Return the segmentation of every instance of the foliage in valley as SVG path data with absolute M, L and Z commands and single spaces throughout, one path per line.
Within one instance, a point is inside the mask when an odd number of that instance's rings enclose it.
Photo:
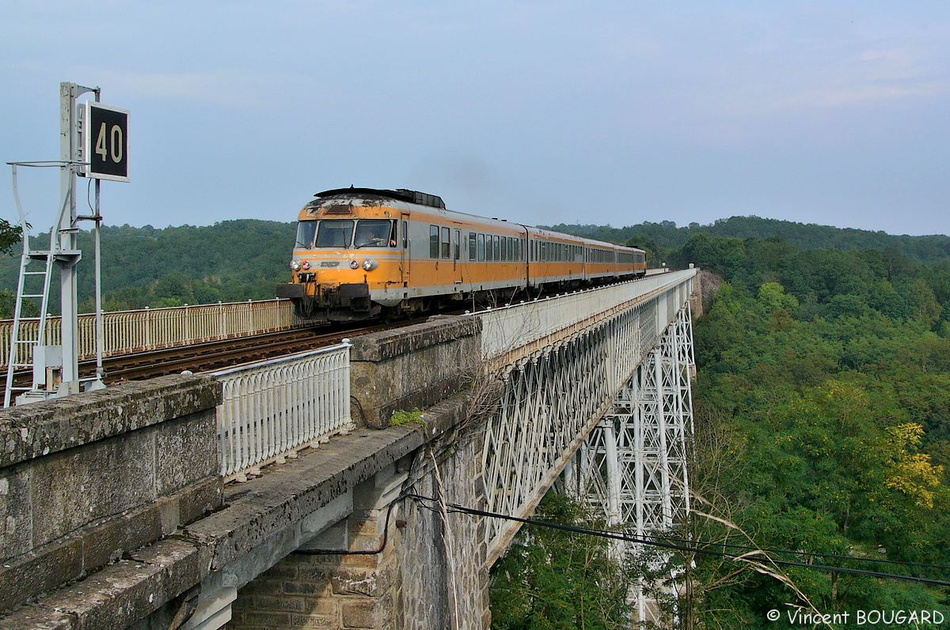
M 943 610 L 950 608 L 950 591 L 918 583 L 820 570 L 818 564 L 950 581 L 950 258 L 924 263 L 896 250 L 804 249 L 775 237 L 745 239 L 694 234 L 677 250 L 663 254 L 677 267 L 692 262 L 726 280 L 707 314 L 695 324 L 695 344 L 699 374 L 693 390 L 696 413 L 696 455 L 691 471 L 695 491 L 694 516 L 673 541 L 695 540 L 704 553 L 678 555 L 681 567 L 689 567 L 679 586 L 686 588 L 675 609 L 682 628 L 790 628 L 789 611 L 833 613 L 862 610 Z M 541 542 L 532 530 L 495 569 L 492 599 L 495 628 L 543 627 L 529 613 L 553 627 L 582 627 L 569 620 L 550 622 L 542 615 L 550 604 L 575 611 L 585 596 L 570 587 L 578 578 L 555 561 L 574 536 L 553 531 Z M 742 561 L 722 556 L 722 552 L 738 555 L 752 549 L 766 550 Z M 770 559 L 798 563 L 805 566 L 774 565 Z M 779 621 L 767 620 L 772 609 L 782 612 Z M 628 580 L 636 576 L 635 567 L 627 567 Z M 584 627 L 605 627 L 592 620 Z
M 506 555 L 494 565 L 491 575 L 491 595 L 492 627 L 505 630 L 546 630 L 584 628 L 592 630 L 625 627 L 629 610 L 626 600 L 628 581 L 620 565 L 609 558 L 607 539 L 530 525 L 522 528 Z M 533 517 L 538 520 L 568 525 L 581 525 L 594 528 L 603 525 L 590 521 L 582 508 L 562 494 L 550 492 L 542 501 Z
M 739 239 L 694 235 L 684 245 L 678 256 L 721 275 L 726 280 L 707 315 L 696 323 L 695 336 L 699 376 L 695 387 L 697 458 L 693 477 L 699 497 L 698 510 L 729 521 L 734 527 L 698 515 L 690 525 L 697 540 L 736 545 L 807 552 L 803 554 L 768 554 L 776 559 L 942 579 L 950 578 L 950 269 L 948 260 L 924 264 L 892 250 L 803 250 L 778 239 Z M 696 628 L 788 627 L 786 612 L 797 606 L 829 613 L 859 610 L 948 610 L 950 590 L 856 574 L 836 574 L 805 567 L 771 567 L 787 576 L 800 592 L 771 577 L 712 555 L 697 555 L 690 618 Z M 770 608 L 783 611 L 778 623 L 765 620 Z M 867 562 L 848 561 L 837 556 L 859 556 Z

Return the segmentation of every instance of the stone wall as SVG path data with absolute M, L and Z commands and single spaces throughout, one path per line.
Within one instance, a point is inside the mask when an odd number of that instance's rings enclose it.
M 402 509 L 408 526 L 402 531 L 398 553 L 394 623 L 392 627 L 408 630 L 426 630 L 430 628 L 457 628 L 461 630 L 486 630 L 490 627 L 489 582 L 484 522 L 480 517 L 450 512 L 443 514 L 434 501 L 407 500 Z M 479 418 L 467 418 L 431 440 L 416 454 L 404 492 L 434 498 L 443 497 L 445 502 L 484 509 L 484 489 L 481 475 L 484 426 L 472 426 Z M 436 408 L 424 414 L 438 432 L 436 417 L 443 409 Z
M 375 434 L 406 430 L 409 425 L 386 428 L 394 410 L 424 409 L 413 429 L 425 444 L 388 470 L 355 488 L 353 511 L 347 518 L 308 543 L 302 553 L 291 554 L 241 589 L 233 606 L 229 630 L 337 628 L 489 628 L 488 581 L 484 535 L 480 522 L 470 517 L 449 514 L 448 523 L 422 503 L 401 496 L 406 492 L 435 497 L 443 487 L 448 501 L 480 506 L 483 491 L 480 473 L 482 431 L 469 428 L 472 398 L 481 365 L 480 321 L 473 318 L 437 318 L 428 323 L 356 338 L 352 355 L 352 393 L 360 403 L 353 408 L 353 417 L 381 430 Z M 313 553 L 339 550 L 343 553 Z
M 481 352 L 481 321 L 474 317 L 439 317 L 425 323 L 362 336 L 354 339 L 351 354 L 351 393 L 359 403 L 352 410 L 353 419 L 373 428 L 384 428 L 395 410 L 424 409 L 440 401 L 445 400 L 470 387 L 480 364 Z
M 220 385 L 212 378 L 171 376 L 145 382 L 124 384 L 97 391 L 0 411 L 0 614 L 67 582 L 85 576 L 135 550 L 173 533 L 176 529 L 221 506 L 222 498 L 214 407 L 220 398 Z

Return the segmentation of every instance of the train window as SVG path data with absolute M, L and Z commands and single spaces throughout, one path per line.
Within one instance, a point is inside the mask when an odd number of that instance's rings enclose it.
M 508 237 L 501 237 L 501 260 L 505 261 L 509 261 L 508 242 Z
M 476 234 L 473 232 L 469 232 L 468 236 L 469 248 L 469 260 L 473 261 L 477 260 L 477 255 Z
M 496 234 L 493 238 L 494 258 L 496 260 L 500 260 L 500 238 Z
M 318 230 L 315 247 L 338 248 L 345 248 L 350 245 L 354 224 L 354 220 L 331 220 L 325 219 L 320 221 L 320 225 Z
M 318 222 L 316 221 L 302 221 L 298 223 L 295 247 L 312 248 L 316 233 Z
M 354 248 L 369 247 L 388 247 L 396 245 L 395 225 L 395 221 L 384 219 L 362 219 L 357 221 L 354 242 Z
M 408 221 L 402 221 L 402 244 L 403 248 L 408 248 Z
M 453 260 L 460 260 L 461 242 L 461 229 L 454 229 L 454 237 Z
M 430 225 L 430 258 L 439 258 L 439 227 L 435 225 Z
M 477 237 L 478 261 L 485 261 L 485 234 L 478 234 Z
M 450 240 L 451 234 L 450 228 L 444 227 L 442 228 L 441 249 L 441 257 L 448 260 L 451 256 L 451 244 Z

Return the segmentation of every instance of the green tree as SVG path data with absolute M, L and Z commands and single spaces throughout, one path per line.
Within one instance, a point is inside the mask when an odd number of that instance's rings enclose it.
M 518 535 L 506 555 L 491 570 L 491 593 L 492 627 L 506 630 L 603 629 L 623 627 L 628 624 L 627 590 L 629 585 L 620 567 L 609 558 L 607 540 L 538 526 L 527 525 Z M 549 491 L 535 512 L 535 519 L 570 525 L 586 523 L 587 519 L 581 507 L 563 495 Z
M 10 224 L 6 219 L 0 218 L 0 254 L 10 254 L 13 248 L 20 240 L 22 236 L 22 226 Z
M 699 377 L 695 386 L 697 443 L 705 445 L 692 475 L 703 496 L 714 499 L 704 509 L 722 520 L 695 519 L 695 538 L 811 552 L 805 562 L 839 564 L 824 557 L 823 553 L 950 566 L 950 491 L 947 466 L 950 459 L 950 339 L 943 326 L 944 263 L 925 265 L 864 251 L 802 251 L 777 242 L 743 241 L 744 256 L 728 258 L 726 281 L 711 308 L 695 327 Z M 924 586 L 853 575 L 838 575 L 801 567 L 781 569 L 785 582 L 752 570 L 740 563 L 697 555 L 694 617 L 700 627 L 783 627 L 767 621 L 765 614 L 779 602 L 810 603 L 827 612 L 859 608 L 946 607 L 948 595 Z M 853 562 L 846 566 L 890 572 L 911 572 L 946 579 L 940 570 Z M 796 561 L 802 557 L 775 556 Z

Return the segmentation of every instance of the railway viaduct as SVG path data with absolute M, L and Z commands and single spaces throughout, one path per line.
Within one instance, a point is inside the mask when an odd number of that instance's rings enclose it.
M 266 373 L 242 369 L 211 375 L 165 377 L 0 411 L 0 628 L 60 629 L 489 628 L 488 571 L 515 537 L 517 521 L 456 513 L 451 504 L 526 518 L 555 482 L 604 512 L 610 522 L 641 534 L 670 526 L 688 507 L 686 452 L 692 419 L 689 389 L 692 360 L 690 313 L 699 311 L 697 270 L 692 269 L 471 316 L 433 318 L 427 323 L 360 337 L 340 348 L 292 362 L 271 362 Z M 276 384 L 293 371 L 296 385 Z

